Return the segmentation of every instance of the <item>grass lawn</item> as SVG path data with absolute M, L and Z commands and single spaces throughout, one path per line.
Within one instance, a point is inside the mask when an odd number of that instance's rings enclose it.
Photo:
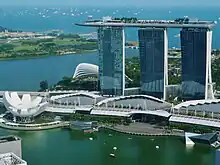
M 58 50 L 68 52 L 68 51 L 75 52 L 75 51 L 81 53 L 87 52 L 87 50 L 83 50 L 82 48 L 79 50 L 74 50 L 71 46 L 66 48 L 59 47 L 58 45 L 68 45 L 77 44 L 83 46 L 88 44 L 88 49 L 90 46 L 89 44 L 95 44 L 92 42 L 86 42 L 85 40 L 69 38 L 59 39 L 61 38 L 55 38 L 57 39 L 47 40 L 43 41 L 43 39 L 35 42 L 34 40 L 26 40 L 20 39 L 22 40 L 17 40 L 11 41 L 7 43 L 7 40 L 0 40 L 0 43 L 4 41 L 5 47 L 3 44 L 3 50 L 2 52 L 0 48 L 0 60 L 2 60 L 5 58 L 6 60 L 11 59 L 22 59 L 43 56 L 47 56 L 51 54 L 51 52 L 53 52 L 52 54 Z M 44 44 L 48 44 L 54 46 L 49 49 L 46 48 L 48 47 L 44 47 Z M 56 46 L 52 44 L 51 43 L 57 44 L 56 45 Z
M 57 38 L 53 40 L 54 43 L 58 45 L 65 44 L 83 44 L 81 43 L 85 44 L 89 44 L 90 42 L 83 41 L 79 41 L 72 39 L 67 38 L 63 39 L 62 39 Z
M 32 51 L 36 48 L 38 48 L 38 46 L 36 45 L 18 45 L 15 47 L 15 51 L 28 50 Z
M 74 41 L 70 41 L 73 39 L 62 39 L 64 40 L 58 39 L 54 39 L 53 42 L 58 45 L 61 44 L 72 44 L 76 43 Z

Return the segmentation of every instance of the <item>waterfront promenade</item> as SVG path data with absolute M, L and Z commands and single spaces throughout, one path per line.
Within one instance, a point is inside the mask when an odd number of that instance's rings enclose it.
M 188 124 L 212 127 L 214 129 L 220 129 L 220 119 L 215 119 L 204 117 L 181 115 L 174 113 L 163 110 L 159 106 L 159 110 L 150 109 L 149 105 L 146 109 L 140 110 L 138 109 L 139 105 L 138 103 L 131 108 L 131 106 L 125 106 L 121 105 L 116 107 L 108 106 L 109 100 L 117 102 L 125 98 L 116 99 L 112 98 L 107 98 L 97 103 L 96 98 L 101 96 L 96 95 L 93 93 L 89 93 L 77 91 L 72 91 L 59 91 L 37 92 L 31 92 L 27 91 L 18 93 L 22 95 L 28 93 L 32 95 L 47 95 L 46 99 L 44 99 L 45 103 L 44 107 L 41 108 L 37 114 L 38 115 L 44 112 L 54 113 L 64 115 L 62 114 L 71 115 L 77 113 L 85 112 L 91 115 L 104 116 L 109 116 L 132 117 L 133 115 L 138 114 L 157 116 L 165 117 L 170 123 Z M 41 126 L 37 125 L 33 126 L 31 124 L 23 125 L 13 124 L 3 121 L 2 127 L 10 129 L 10 127 L 22 129 L 26 130 L 30 127 L 37 127 L 36 129 L 40 130 Z M 133 103 L 134 95 L 130 97 L 126 96 L 126 99 L 132 99 L 129 103 Z M 79 97 L 85 98 L 86 96 L 87 100 L 81 102 Z M 128 128 L 123 126 L 123 130 L 121 127 L 117 130 L 122 130 L 126 131 Z M 142 130 L 135 131 L 135 133 L 147 133 Z M 53 126 L 48 125 L 44 128 L 49 129 L 54 127 L 54 123 Z M 133 127 L 129 127 L 129 132 L 133 133 Z M 60 96 L 49 96 L 50 94 L 58 95 Z M 148 129 L 145 129 L 150 133 L 152 132 Z M 67 96 L 70 100 L 65 100 Z M 57 99 L 64 99 L 63 103 L 62 101 Z M 71 100 L 76 97 L 74 102 Z M 4 92 L 5 91 L 0 91 L 3 95 Z M 61 95 L 66 93 L 68 95 Z M 90 101 L 88 106 L 88 99 Z M 158 98 L 157 101 L 161 101 Z M 156 107 L 156 104 L 152 105 Z M 0 101 L 3 99 L 1 97 Z M 56 127 L 61 127 L 57 125 Z M 162 130 L 158 130 L 159 132 Z
M 59 113 L 64 114 L 75 114 L 77 110 L 78 111 L 85 111 L 85 110 L 89 112 L 90 111 L 91 115 L 104 115 L 111 116 L 112 113 L 116 114 L 119 116 L 130 116 L 134 111 L 126 111 L 123 109 L 118 108 L 118 109 L 114 111 L 110 109 L 108 109 L 96 111 L 101 113 L 94 114 L 91 112 L 95 111 L 91 108 L 93 107 L 81 106 L 76 106 L 52 105 L 48 104 L 44 109 L 45 112 Z M 207 118 L 203 117 L 192 116 L 173 114 L 172 113 L 169 119 L 169 122 L 190 124 L 195 125 L 207 126 L 211 127 L 215 129 L 217 128 L 220 129 L 220 120 L 218 119 Z M 146 133 L 142 130 L 144 129 L 138 130 L 142 133 Z M 126 127 L 122 128 L 126 130 L 128 128 Z M 7 126 L 3 125 L 4 128 L 7 128 Z M 3 117 L 4 115 L 3 113 L 0 117 L 0 120 L 2 115 Z M 115 128 L 121 129 L 121 127 L 117 127 Z M 40 127 L 37 129 L 41 129 Z M 147 129 L 147 131 L 151 131 L 149 130 Z M 130 130 L 131 132 L 134 130 Z M 0 122 L 1 123 L 3 121 L 0 121 Z M 1 128 L 1 124 L 0 126 Z
M 9 122 L 3 119 L 0 119 L 0 127 L 6 129 L 16 130 L 21 131 L 35 131 L 51 129 L 67 127 L 69 127 L 69 122 L 59 121 L 50 122 L 46 123 L 36 124 L 21 124 Z
M 180 136 L 180 137 L 184 136 L 184 132 L 167 130 L 167 129 L 146 123 L 133 123 L 128 126 L 124 125 L 118 125 L 110 127 L 111 126 L 102 126 L 99 128 L 104 129 L 115 131 L 121 133 L 129 134 L 131 135 L 148 136 Z

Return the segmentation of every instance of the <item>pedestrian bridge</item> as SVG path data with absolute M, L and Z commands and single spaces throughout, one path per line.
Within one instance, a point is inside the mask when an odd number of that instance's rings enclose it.
M 8 91 L 11 92 L 17 92 L 19 96 L 20 95 L 27 94 L 38 96 L 45 96 L 52 95 L 61 94 L 59 95 L 64 94 L 68 94 L 72 93 L 81 92 L 80 90 L 76 91 L 78 90 L 59 90 L 55 91 L 48 91 L 44 92 L 30 91 Z M 1 98 L 6 91 L 0 91 L 0 98 Z M 82 91 L 85 92 L 87 91 Z
M 92 108 L 92 106 L 80 105 L 82 106 L 64 106 L 60 105 L 62 106 L 52 105 L 51 104 L 47 106 L 44 111 L 49 112 L 58 113 L 62 113 L 71 114 L 76 112 L 77 111 L 86 111 L 90 112 Z

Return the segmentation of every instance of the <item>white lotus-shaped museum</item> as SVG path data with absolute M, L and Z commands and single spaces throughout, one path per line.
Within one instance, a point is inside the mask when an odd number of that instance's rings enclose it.
M 21 98 L 19 97 L 17 92 L 13 92 L 9 93 L 10 92 L 6 91 L 3 96 L 3 102 L 7 110 L 11 112 L 14 116 L 25 117 L 33 117 L 39 115 L 43 110 L 42 106 L 45 105 L 45 102 L 43 102 L 43 98 L 38 96 L 36 97 L 35 95 L 34 97 L 29 94 L 23 94 Z

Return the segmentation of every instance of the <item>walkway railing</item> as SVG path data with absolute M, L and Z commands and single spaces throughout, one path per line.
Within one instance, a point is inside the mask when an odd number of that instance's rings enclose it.
M 104 107 L 94 107 L 93 110 L 98 110 L 103 111 L 101 110 L 106 111 L 112 111 L 125 112 L 131 112 L 131 110 L 129 109 L 124 108 L 120 108 L 106 107 L 108 108 Z
M 146 136 L 181 136 L 178 134 L 168 133 L 164 132 L 158 133 L 146 133 L 142 132 L 141 134 L 141 132 L 137 132 L 127 131 L 112 127 L 106 126 L 100 126 L 99 129 L 102 128 L 114 131 L 121 133 L 133 135 Z
M 18 130 L 31 131 L 38 130 L 51 129 L 56 128 L 65 127 L 69 126 L 69 122 L 57 121 L 48 123 L 36 124 L 23 124 L 8 122 L 5 120 L 5 122 L 0 122 L 0 127 L 8 129 Z
M 195 116 L 185 115 L 172 114 L 172 116 L 176 117 L 174 116 L 180 117 L 194 119 L 204 120 L 209 121 L 220 122 L 220 120 L 218 119 L 208 118 Z

